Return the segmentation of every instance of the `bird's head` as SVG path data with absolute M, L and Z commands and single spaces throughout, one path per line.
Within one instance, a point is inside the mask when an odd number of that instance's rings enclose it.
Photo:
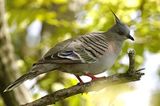
M 117 34 L 122 38 L 127 39 L 132 39 L 130 40 L 134 41 L 134 38 L 130 35 L 130 31 L 128 26 L 122 23 L 112 10 L 111 11 L 113 14 L 115 18 L 116 23 L 115 24 L 111 29 L 111 31 Z

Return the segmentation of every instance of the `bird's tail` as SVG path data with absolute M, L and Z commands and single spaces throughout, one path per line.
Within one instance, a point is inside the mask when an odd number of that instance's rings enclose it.
M 30 79 L 34 78 L 36 74 L 32 72 L 28 72 L 30 73 L 25 74 L 12 83 L 3 91 L 5 92 L 10 91 L 15 88 L 28 79 Z
M 27 73 L 22 76 L 8 86 L 4 91 L 5 92 L 13 90 L 15 88 L 21 84 L 25 81 L 29 79 L 32 79 L 37 76 L 43 73 L 45 73 L 49 71 L 57 69 L 56 68 L 56 66 L 54 65 L 50 65 L 50 66 L 46 64 L 40 64 L 42 65 L 33 66 L 33 67 L 30 72 Z

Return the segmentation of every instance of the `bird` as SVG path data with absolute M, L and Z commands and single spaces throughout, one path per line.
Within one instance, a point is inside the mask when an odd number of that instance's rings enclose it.
M 114 63 L 116 59 L 119 55 L 122 48 L 122 45 L 125 40 L 129 39 L 133 41 L 134 41 L 134 39 L 130 34 L 130 30 L 128 26 L 122 22 L 120 20 L 112 10 L 111 11 L 115 19 L 115 24 L 110 27 L 107 31 L 101 32 L 93 32 L 63 41 L 57 44 L 52 48 L 45 54 L 35 63 L 34 63 L 29 72 L 28 72 L 9 85 L 4 91 L 5 92 L 13 90 L 15 88 L 21 84 L 25 81 L 29 79 L 32 79 L 36 77 L 41 74 L 50 72 L 51 71 L 57 70 L 68 73 L 74 74 L 79 81 L 80 85 L 84 83 L 80 76 L 85 75 L 89 77 L 93 80 L 95 80 L 99 78 L 94 75 L 104 72 L 110 68 L 111 68 Z

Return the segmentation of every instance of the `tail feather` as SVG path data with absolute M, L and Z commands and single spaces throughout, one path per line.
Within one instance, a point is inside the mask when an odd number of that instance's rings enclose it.
M 57 65 L 55 64 L 50 65 L 52 64 L 42 64 L 40 65 L 36 65 L 32 67 L 31 71 L 25 74 L 9 85 L 4 91 L 5 92 L 10 91 L 18 86 L 25 81 L 29 79 L 32 79 L 37 76 L 43 73 L 46 73 L 53 70 L 57 69 Z
M 30 79 L 34 78 L 36 74 L 32 72 L 28 72 L 30 73 L 25 74 L 12 83 L 3 91 L 5 92 L 10 91 L 18 86 L 25 81 L 29 79 Z

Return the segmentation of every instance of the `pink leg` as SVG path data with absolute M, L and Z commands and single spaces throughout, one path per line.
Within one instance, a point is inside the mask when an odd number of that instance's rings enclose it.
M 85 75 L 89 77 L 93 80 L 97 80 L 98 78 L 94 76 L 94 75 L 90 73 L 86 73 Z
M 83 84 L 84 83 L 81 78 L 77 75 L 75 75 L 77 79 L 78 79 L 80 84 Z

